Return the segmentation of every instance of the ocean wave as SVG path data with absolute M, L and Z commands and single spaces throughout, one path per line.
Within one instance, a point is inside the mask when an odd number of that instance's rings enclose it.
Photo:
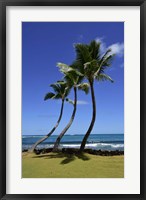
M 86 148 L 99 147 L 101 148 L 106 147 L 119 148 L 123 148 L 124 146 L 124 144 L 116 144 L 102 143 L 90 143 L 85 145 Z M 80 147 L 81 144 L 62 144 L 59 146 L 63 147 L 68 148 L 75 148 Z
M 91 144 L 87 144 L 86 143 L 85 148 L 89 148 L 97 150 L 101 149 L 99 150 L 124 150 L 124 144 L 117 144 L 101 143 L 89 143 Z M 82 144 L 67 144 L 63 143 L 65 144 L 61 144 L 60 143 L 59 148 L 80 148 L 80 145 Z M 53 144 L 41 144 L 37 146 L 38 149 L 47 148 L 51 148 L 55 145 Z M 24 144 L 22 147 L 22 149 L 28 149 L 32 146 L 29 144 Z

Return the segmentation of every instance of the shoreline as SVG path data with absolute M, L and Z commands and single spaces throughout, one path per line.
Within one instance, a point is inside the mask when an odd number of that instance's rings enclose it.
M 85 148 L 87 149 L 84 149 L 83 153 L 88 153 L 94 155 L 105 156 L 109 156 L 124 155 L 124 151 L 118 150 L 109 151 L 107 150 L 98 150 L 87 148 L 89 149 Z M 73 154 L 77 154 L 79 153 L 79 149 L 75 148 L 61 148 L 63 149 L 58 149 L 59 154 L 60 153 Z M 54 148 L 44 148 L 40 149 L 35 149 L 34 153 L 37 155 L 42 154 L 51 153 L 53 149 Z M 28 152 L 28 149 L 23 149 L 22 152 Z

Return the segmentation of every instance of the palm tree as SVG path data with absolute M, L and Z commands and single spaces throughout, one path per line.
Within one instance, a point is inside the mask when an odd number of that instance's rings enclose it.
M 29 152 L 33 152 L 37 145 L 38 145 L 44 141 L 50 136 L 52 135 L 52 134 L 58 126 L 60 121 L 62 117 L 64 105 L 64 101 L 67 96 L 69 93 L 70 89 L 65 81 L 59 81 L 55 83 L 50 85 L 53 88 L 54 92 L 55 93 L 51 92 L 50 92 L 45 95 L 44 100 L 53 99 L 61 99 L 62 101 L 60 112 L 59 118 L 58 119 L 55 125 L 49 133 L 39 140 L 33 145 L 29 151 Z
M 71 100 L 67 98 L 66 100 L 73 104 L 73 111 L 69 122 L 59 135 L 57 138 L 53 148 L 53 152 L 54 152 L 58 151 L 58 147 L 62 138 L 67 131 L 70 127 L 73 122 L 75 116 L 77 105 L 77 87 L 79 90 L 83 90 L 86 93 L 88 93 L 89 89 L 89 87 L 88 83 L 81 83 L 81 82 L 83 78 L 79 72 L 72 68 L 72 66 L 68 66 L 68 65 L 62 63 L 58 63 L 58 67 L 59 67 L 61 72 L 65 75 L 64 78 L 67 83 L 69 88 L 73 88 L 74 92 L 74 101 Z
M 111 62 L 114 56 L 114 54 L 112 54 L 110 49 L 108 49 L 102 56 L 100 53 L 100 43 L 96 43 L 96 41 L 90 41 L 92 42 L 88 45 L 84 44 L 77 44 L 75 45 L 76 55 L 76 61 L 75 61 L 73 66 L 81 73 L 85 76 L 84 77 L 88 80 L 91 90 L 92 106 L 92 119 L 89 127 L 82 141 L 80 148 L 80 152 L 82 152 L 84 149 L 88 138 L 93 128 L 95 122 L 96 116 L 96 103 L 94 91 L 94 80 L 101 81 L 108 80 L 112 82 L 114 81 L 109 76 L 104 73 L 104 71 L 107 67 L 111 66 Z

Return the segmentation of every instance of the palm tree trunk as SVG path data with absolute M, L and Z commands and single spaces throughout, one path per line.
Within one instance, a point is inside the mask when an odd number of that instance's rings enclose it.
M 85 135 L 81 144 L 81 146 L 79 152 L 83 152 L 84 149 L 88 138 L 93 128 L 95 122 L 96 116 L 96 105 L 94 91 L 93 82 L 90 82 L 91 91 L 92 101 L 92 110 L 93 108 L 92 113 L 92 119 L 89 127 Z
M 60 113 L 58 120 L 56 124 L 50 132 L 45 136 L 39 140 L 33 145 L 29 151 L 29 152 L 33 152 L 37 145 L 38 145 L 44 141 L 50 136 L 51 136 L 51 135 L 55 130 L 57 128 L 62 117 L 64 105 L 64 100 L 63 98 L 62 103 Z
M 57 152 L 58 151 L 58 147 L 60 142 L 62 138 L 66 132 L 70 127 L 74 119 L 76 111 L 77 99 L 77 89 L 78 88 L 74 87 L 74 107 L 72 115 L 70 120 L 66 127 L 65 127 L 56 140 L 56 141 L 53 148 L 53 152 Z

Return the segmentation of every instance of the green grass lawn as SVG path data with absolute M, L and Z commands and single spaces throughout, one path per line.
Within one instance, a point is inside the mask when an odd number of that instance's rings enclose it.
M 22 178 L 124 178 L 124 156 L 99 156 L 88 154 L 87 153 L 82 155 L 71 155 L 60 153 L 52 153 L 37 155 L 33 154 L 23 153 L 22 158 Z

